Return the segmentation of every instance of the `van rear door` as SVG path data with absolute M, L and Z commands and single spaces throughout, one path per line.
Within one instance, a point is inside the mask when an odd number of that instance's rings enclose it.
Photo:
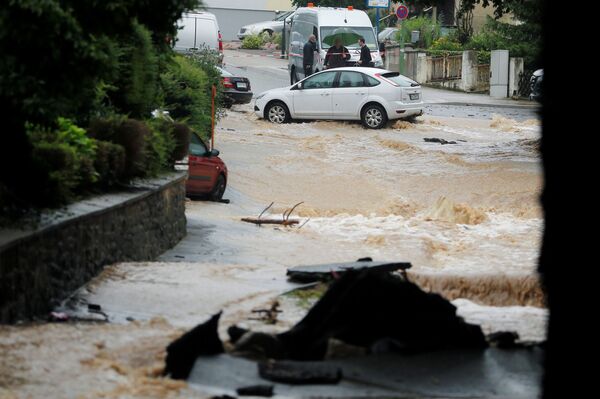
M 185 14 L 178 24 L 182 27 L 177 34 L 177 40 L 174 47 L 175 51 L 182 51 L 199 50 L 205 47 L 214 50 L 218 50 L 219 35 L 218 31 L 218 27 L 214 19 L 200 14 Z

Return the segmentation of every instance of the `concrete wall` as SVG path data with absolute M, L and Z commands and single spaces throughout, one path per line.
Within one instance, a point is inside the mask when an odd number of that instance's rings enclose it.
M 97 197 L 71 205 L 64 211 L 54 213 L 53 220 L 31 230 L 0 230 L 0 323 L 4 323 L 44 315 L 69 294 L 97 275 L 105 265 L 117 262 L 151 260 L 180 241 L 186 235 L 185 202 L 185 174 L 177 173 L 139 185 L 131 191 Z
M 509 63 L 509 97 L 519 97 L 519 82 L 520 78 L 524 71 L 524 59 L 521 57 L 511 57 Z
M 443 58 L 430 56 L 425 52 L 409 49 L 402 49 L 397 45 L 386 46 L 386 53 L 385 68 L 392 71 L 396 71 L 422 84 L 436 87 L 440 87 L 468 92 L 484 92 L 489 91 L 490 84 L 489 71 L 490 65 L 479 65 L 476 51 L 463 51 L 462 57 L 450 56 Z M 443 74 L 437 73 L 443 68 Z

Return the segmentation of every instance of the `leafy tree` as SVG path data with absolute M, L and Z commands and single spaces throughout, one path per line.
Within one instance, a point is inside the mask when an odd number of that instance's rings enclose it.
M 542 45 L 541 40 L 542 35 L 541 14 L 542 0 L 516 1 L 507 0 L 506 2 L 518 23 L 514 24 L 505 23 L 488 17 L 488 19 L 482 31 L 478 34 L 474 35 L 466 45 L 468 49 L 483 50 L 508 49 L 511 56 L 520 57 L 524 58 L 526 68 L 533 68 L 539 65 L 540 54 Z
M 201 3 L 197 0 L 6 0 L 0 10 L 0 107 L 6 115 L 0 141 L 0 212 L 7 202 L 25 206 L 36 202 L 36 186 L 48 179 L 43 166 L 32 160 L 32 147 L 25 132 L 26 121 L 42 127 L 56 128 L 58 117 L 70 118 L 80 125 L 89 117 L 97 103 L 97 89 L 107 82 L 119 81 L 119 51 L 124 40 L 133 34 L 136 20 L 151 33 L 154 45 L 162 52 L 169 50 L 167 38 L 176 32 L 176 22 L 185 10 L 197 8 Z M 17 165 L 22 177 L 14 172 Z

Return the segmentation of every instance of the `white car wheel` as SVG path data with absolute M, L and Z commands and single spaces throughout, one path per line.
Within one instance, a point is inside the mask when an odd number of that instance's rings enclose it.
M 289 121 L 289 113 L 286 107 L 283 103 L 277 102 L 272 104 L 268 107 L 267 114 L 267 118 L 270 122 L 280 124 L 285 123 Z
M 363 112 L 362 122 L 365 127 L 372 129 L 378 129 L 383 127 L 387 122 L 387 116 L 385 115 L 385 111 L 381 106 L 377 105 L 369 105 Z

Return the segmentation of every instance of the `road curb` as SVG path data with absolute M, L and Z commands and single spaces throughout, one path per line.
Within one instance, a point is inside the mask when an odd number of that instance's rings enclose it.
M 441 106 L 445 105 L 458 106 L 472 106 L 479 107 L 502 108 L 506 108 L 529 109 L 541 109 L 540 105 L 536 104 L 529 105 L 523 104 L 504 104 L 482 103 L 460 102 L 445 102 L 429 103 L 425 102 L 425 106 Z

